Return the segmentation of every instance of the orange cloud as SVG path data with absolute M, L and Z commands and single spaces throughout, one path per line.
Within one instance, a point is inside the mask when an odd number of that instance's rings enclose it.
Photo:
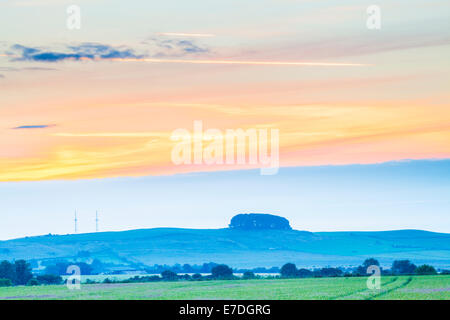
M 161 101 L 156 104 L 120 105 L 108 109 L 108 119 L 101 122 L 86 120 L 92 109 L 77 110 L 84 122 L 67 122 L 62 132 L 61 126 L 35 131 L 9 130 L 6 134 L 9 141 L 21 141 L 22 147 L 32 149 L 32 144 L 38 142 L 42 147 L 23 155 L 18 148 L 16 153 L 0 159 L 0 181 L 95 178 L 115 176 L 135 176 L 153 174 L 160 175 L 180 172 L 243 169 L 252 166 L 206 166 L 175 166 L 171 161 L 171 151 L 174 145 L 170 138 L 172 131 L 178 128 L 192 129 L 193 122 L 199 114 L 207 118 L 204 129 L 215 128 L 222 130 L 240 128 L 275 128 L 280 130 L 280 165 L 302 165 L 360 163 L 427 157 L 450 157 L 448 142 L 450 138 L 450 113 L 446 107 L 440 107 L 435 115 L 428 112 L 426 106 L 410 105 L 406 108 L 383 105 L 340 105 L 246 106 L 170 103 L 165 106 Z M 96 107 L 94 114 L 103 113 L 105 108 Z M 159 117 L 152 120 L 156 107 Z M 38 139 L 23 140 L 24 136 L 32 138 L 36 135 Z M 225 115 L 227 119 L 226 124 L 222 121 Z M 187 117 L 179 118 L 178 113 Z M 150 131 L 143 128 L 155 128 Z

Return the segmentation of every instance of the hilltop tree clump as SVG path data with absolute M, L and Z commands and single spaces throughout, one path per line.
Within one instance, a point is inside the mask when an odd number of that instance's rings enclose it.
M 233 217 L 229 225 L 230 229 L 253 230 L 265 230 L 269 229 L 280 230 L 290 230 L 292 229 L 287 219 L 279 216 L 268 214 L 257 214 L 253 213 L 251 214 L 239 214 Z

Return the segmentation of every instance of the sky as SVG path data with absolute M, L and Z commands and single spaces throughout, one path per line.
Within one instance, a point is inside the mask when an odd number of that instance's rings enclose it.
M 0 226 L 0 239 L 9 239 L 27 235 L 60 234 L 74 233 L 74 211 L 77 210 L 78 232 L 83 233 L 95 232 L 95 211 L 98 210 L 99 222 L 99 231 L 116 231 L 134 229 L 164 227 L 195 228 L 226 228 L 234 215 L 241 213 L 269 213 L 286 217 L 294 229 L 312 231 L 366 231 L 416 229 L 450 233 L 449 211 L 450 205 L 450 160 L 415 160 L 368 165 L 322 166 L 281 168 L 278 174 L 265 176 L 259 174 L 259 170 L 244 170 L 178 174 L 167 176 L 130 177 L 60 181 L 11 182 L 0 184 L 0 201 L 2 205 L 2 222 Z
M 394 161 L 450 158 L 450 4 L 446 0 L 377 1 L 381 14 L 381 29 L 369 29 L 367 25 L 369 1 L 338 0 L 320 1 L 273 0 L 215 1 L 199 0 L 185 1 L 45 0 L 2 0 L 0 4 L 0 186 L 1 210 L 0 239 L 32 234 L 70 232 L 66 215 L 79 208 L 80 212 L 107 209 L 114 215 L 134 216 L 134 222 L 110 217 L 108 229 L 115 230 L 144 226 L 159 226 L 221 227 L 236 212 L 249 210 L 272 211 L 295 216 L 292 209 L 300 204 L 298 198 L 282 188 L 275 190 L 256 206 L 249 205 L 237 184 L 257 184 L 272 189 L 271 184 L 283 181 L 284 171 L 297 168 L 296 177 L 302 181 L 303 168 L 334 166 L 336 171 L 346 165 L 370 165 Z M 279 177 L 252 177 L 254 165 L 223 165 L 219 164 L 175 165 L 171 157 L 174 146 L 171 133 L 181 128 L 192 132 L 195 121 L 202 121 L 204 129 L 267 129 L 279 130 Z M 383 229 L 410 227 L 450 232 L 450 227 L 441 220 L 448 220 L 449 204 L 440 198 L 447 196 L 449 171 L 440 172 L 446 185 L 433 185 L 433 179 L 426 186 L 440 190 L 436 195 L 429 194 L 419 185 L 409 185 L 406 175 L 398 183 L 388 176 L 386 181 L 399 185 L 389 196 L 391 202 L 407 202 L 409 189 L 422 190 L 424 203 L 408 207 L 416 214 L 437 211 L 433 219 L 385 220 L 379 223 L 368 224 L 343 212 L 352 212 L 353 204 L 345 206 L 339 218 L 310 219 L 306 226 L 314 230 Z M 168 199 L 171 190 L 179 190 L 178 180 L 195 187 L 184 195 L 192 199 L 184 206 L 159 201 L 155 204 L 137 196 L 146 197 L 141 181 L 149 191 L 159 191 L 159 199 Z M 80 7 L 80 29 L 68 29 L 69 5 Z M 376 183 L 363 194 L 367 198 L 385 192 L 383 184 Z M 364 191 L 349 188 L 341 203 L 347 203 Z M 214 188 L 221 190 L 220 211 L 211 199 Z M 80 195 L 94 193 L 106 200 L 99 204 Z M 109 197 L 107 192 L 118 187 L 133 191 Z M 343 190 L 330 190 L 324 182 L 315 189 L 340 194 Z M 397 214 L 397 206 L 384 206 L 387 215 Z M 168 187 L 163 194 L 158 186 L 160 180 Z M 234 198 L 240 206 L 223 206 Z M 349 170 L 349 180 L 358 179 L 357 174 Z M 225 176 L 230 190 L 221 188 Z M 284 200 L 278 207 L 271 202 L 279 198 Z M 211 185 L 201 189 L 205 176 Z M 25 226 L 17 227 L 21 221 L 31 221 Z M 374 206 L 384 200 L 374 197 Z M 318 174 L 320 182 L 329 178 Z M 429 162 L 440 168 L 442 162 Z

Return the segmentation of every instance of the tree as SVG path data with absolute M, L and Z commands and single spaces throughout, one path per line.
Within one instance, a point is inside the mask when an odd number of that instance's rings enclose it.
M 66 261 L 60 261 L 53 265 L 50 265 L 46 266 L 45 271 L 46 274 L 65 275 L 67 270 L 68 265 L 71 265 Z
M 109 284 L 113 283 L 113 279 L 112 281 L 111 279 L 107 277 L 107 279 L 106 277 L 103 281 L 104 284 Z
M 219 264 L 217 264 L 213 262 L 208 262 L 210 263 L 203 263 L 203 264 L 200 270 L 201 273 L 210 273 L 214 267 L 218 265 Z
M 182 271 L 188 273 L 193 273 L 194 271 L 193 267 L 189 264 L 184 264 L 182 268 Z
M 280 230 L 291 230 L 291 228 L 288 219 L 279 216 L 268 214 L 259 214 L 254 213 L 250 214 L 239 214 L 233 217 L 229 225 L 230 229 L 253 230 L 277 229 Z
M 4 279 L 8 279 L 12 282 L 14 282 L 15 278 L 15 268 L 13 264 L 8 261 L 5 260 L 0 263 L 0 278 Z
M 174 272 L 170 270 L 166 270 L 162 272 L 161 275 L 163 279 L 164 280 L 168 281 L 172 281 L 177 280 L 177 274 Z
M 12 281 L 10 279 L 0 278 L 0 287 L 8 287 L 12 285 Z
M 255 272 L 250 271 L 246 271 L 246 273 L 245 271 L 242 278 L 245 279 L 255 279 L 256 277 L 254 273 Z
M 337 268 L 327 267 L 325 268 L 323 268 L 317 271 L 317 275 L 320 277 L 334 277 L 341 276 L 343 273 L 343 271 Z
M 185 280 L 191 280 L 191 276 L 188 274 L 183 274 L 185 275 L 180 275 L 180 279 Z
M 408 260 L 395 260 L 393 263 L 392 267 L 391 269 L 393 274 L 412 274 L 415 272 L 416 266 Z
M 212 273 L 212 277 L 218 279 L 223 279 L 230 278 L 233 276 L 233 272 L 231 268 L 224 264 L 220 264 L 222 265 L 218 265 L 212 268 L 211 273 Z
M 30 279 L 32 279 L 31 267 L 29 263 L 28 263 L 24 260 L 17 260 L 14 265 L 15 269 L 15 284 L 18 285 L 26 285 Z
M 46 275 L 40 275 L 36 277 L 38 282 L 41 284 L 49 285 L 52 284 L 61 284 L 63 281 L 62 277 L 58 275 L 44 274 Z
M 437 274 L 437 272 L 433 266 L 428 265 L 424 264 L 416 268 L 415 273 L 419 275 L 433 275 Z
M 313 276 L 313 272 L 307 269 L 302 268 L 297 271 L 297 276 L 301 278 L 311 277 Z
M 35 286 L 39 285 L 39 283 L 37 279 L 36 278 L 32 278 L 30 280 L 29 278 L 29 282 L 28 280 L 26 284 L 28 286 Z
M 296 277 L 298 271 L 295 264 L 291 263 L 285 263 L 287 264 L 283 265 L 280 271 L 281 276 L 284 277 L 289 278 Z
M 80 269 L 82 275 L 91 275 L 95 266 L 95 268 L 99 267 L 99 262 L 101 265 L 101 262 L 97 260 L 96 262 L 94 259 L 93 264 L 95 263 L 94 267 L 84 262 L 78 262 L 60 261 L 55 264 L 56 265 L 51 265 L 46 267 L 45 272 L 46 274 L 63 275 L 67 275 L 67 270 L 69 266 L 73 265 L 77 265 Z
M 82 275 L 91 275 L 93 270 L 92 266 L 84 262 L 79 262 L 75 263 L 68 264 L 70 265 L 77 265 L 80 269 Z M 67 266 L 64 274 L 67 274 Z
M 192 279 L 195 280 L 200 280 L 202 279 L 202 275 L 198 273 L 194 273 L 196 274 L 192 275 Z
M 369 258 L 364 261 L 362 266 L 367 269 L 369 267 L 373 265 L 378 266 L 380 266 L 380 264 L 378 260 L 373 258 Z
M 362 276 L 363 276 L 367 275 L 367 271 L 369 267 L 373 265 L 378 266 L 380 265 L 379 261 L 373 258 L 369 258 L 365 260 L 362 265 L 359 266 L 354 273 L 357 275 Z

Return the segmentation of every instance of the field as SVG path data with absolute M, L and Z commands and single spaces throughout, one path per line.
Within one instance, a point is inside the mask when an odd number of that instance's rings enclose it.
M 438 276 L 402 276 L 382 277 L 382 285 L 380 290 L 369 290 L 366 285 L 367 278 L 319 278 L 297 279 L 262 279 L 250 280 L 194 281 L 161 282 L 130 284 L 83 284 L 80 290 L 69 290 L 66 286 L 60 285 L 54 286 L 14 287 L 0 288 L 0 300 L 7 299 L 175 299 L 297 299 L 326 299 L 330 300 L 343 299 L 440 299 L 450 300 L 450 276 L 446 275 Z

